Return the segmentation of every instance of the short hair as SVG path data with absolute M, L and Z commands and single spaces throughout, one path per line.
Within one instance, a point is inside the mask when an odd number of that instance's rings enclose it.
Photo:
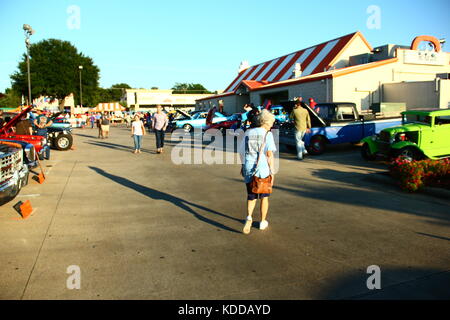
M 266 124 L 273 124 L 274 120 L 275 122 L 275 117 L 272 113 L 265 109 L 261 111 L 257 118 L 258 124 L 258 126 L 262 126 Z

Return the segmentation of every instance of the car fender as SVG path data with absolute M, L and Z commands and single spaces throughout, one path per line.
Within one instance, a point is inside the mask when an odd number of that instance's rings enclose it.
M 376 141 L 373 140 L 373 136 L 369 136 L 361 140 L 361 141 L 364 145 L 365 142 L 368 146 L 371 154 L 372 153 L 373 154 L 379 151 L 378 145 Z
M 394 149 L 399 150 L 406 147 L 413 147 L 421 151 L 422 153 L 422 151 L 415 143 L 408 141 L 402 141 L 395 143 L 391 144 L 391 148 Z

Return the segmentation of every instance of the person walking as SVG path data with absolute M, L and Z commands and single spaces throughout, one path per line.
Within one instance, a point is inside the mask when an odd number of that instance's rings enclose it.
M 102 139 L 105 139 L 109 137 L 110 123 L 110 118 L 107 112 L 104 112 L 104 113 L 101 119 L 101 135 Z
M 128 112 L 125 116 L 124 121 L 125 119 L 126 126 L 127 128 L 130 127 L 131 121 L 131 117 L 129 113 Z
M 247 130 L 240 146 L 240 155 L 242 163 L 241 173 L 244 178 L 247 191 L 247 216 L 243 230 L 243 234 L 249 234 L 251 230 L 253 219 L 253 212 L 256 205 L 257 199 L 260 199 L 260 207 L 261 221 L 259 225 L 259 230 L 265 230 L 268 226 L 267 216 L 269 207 L 269 199 L 270 193 L 254 193 L 252 181 L 255 177 L 262 178 L 271 178 L 270 184 L 273 186 L 274 180 L 274 154 L 276 147 L 273 135 L 270 131 L 275 121 L 274 115 L 267 110 L 263 110 L 258 116 L 258 127 Z
M 139 116 L 135 114 L 134 120 L 131 125 L 131 134 L 134 140 L 134 143 L 135 149 L 132 153 L 141 153 L 142 137 L 146 134 L 144 125 Z
M 101 114 L 99 113 L 98 112 L 95 116 L 96 120 L 96 124 L 98 129 L 98 138 L 101 138 L 102 137 L 101 124 Z
M 95 124 L 95 121 L 96 119 L 94 114 L 90 114 L 89 119 L 91 125 L 91 129 L 93 129 Z
M 308 111 L 302 106 L 302 102 L 298 99 L 292 112 L 291 117 L 293 118 L 296 130 L 295 135 L 297 153 L 297 157 L 299 160 L 303 160 L 303 157 L 308 154 L 305 147 L 303 139 L 306 133 L 310 133 L 311 123 L 310 116 Z
M 158 104 L 156 113 L 153 115 L 151 123 L 153 128 L 155 132 L 156 140 L 157 153 L 159 154 L 163 152 L 164 142 L 164 134 L 166 129 L 168 125 L 168 119 L 167 115 L 163 112 L 162 107 L 163 106 L 159 105 Z

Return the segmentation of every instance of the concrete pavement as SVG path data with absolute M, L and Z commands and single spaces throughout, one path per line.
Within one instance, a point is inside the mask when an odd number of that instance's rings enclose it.
M 240 233 L 245 215 L 245 188 L 239 173 L 240 165 L 173 165 L 170 153 L 175 142 L 168 142 L 165 154 L 155 155 L 153 134 L 144 137 L 144 152 L 139 155 L 132 154 L 132 140 L 127 128 L 111 128 L 111 138 L 104 140 L 96 139 L 96 129 L 75 129 L 75 150 L 67 152 L 52 151 L 52 160 L 43 163 L 49 176 L 42 186 L 31 180 L 16 200 L 0 208 L 0 299 L 331 299 L 352 298 L 359 299 L 450 298 L 450 200 L 419 194 L 407 194 L 390 185 L 378 183 L 369 178 L 387 169 L 381 164 L 361 161 L 357 147 L 345 146 L 334 149 L 320 157 L 310 157 L 299 163 L 291 153 L 281 152 L 280 170 L 276 177 L 276 188 L 270 202 L 269 229 L 263 232 L 254 227 L 249 237 Z M 366 284 L 367 266 L 378 265 L 381 269 L 381 290 L 368 291 Z M 36 211 L 28 220 L 20 220 L 12 207 L 17 200 L 31 200 Z M 81 290 L 67 290 L 67 268 L 72 265 L 79 266 L 81 271 Z

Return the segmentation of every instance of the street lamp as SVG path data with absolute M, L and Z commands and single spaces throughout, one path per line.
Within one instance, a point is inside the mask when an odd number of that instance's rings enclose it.
M 30 68 L 29 54 L 30 44 L 30 36 L 34 34 L 35 30 L 32 29 L 30 25 L 24 23 L 23 28 L 23 29 L 25 33 L 25 42 L 27 50 L 27 65 L 28 85 L 28 104 L 30 105 L 32 104 L 31 95 L 31 87 Z
M 81 109 L 83 105 L 82 100 L 82 73 L 83 67 L 81 64 L 79 67 L 80 83 L 80 107 Z

